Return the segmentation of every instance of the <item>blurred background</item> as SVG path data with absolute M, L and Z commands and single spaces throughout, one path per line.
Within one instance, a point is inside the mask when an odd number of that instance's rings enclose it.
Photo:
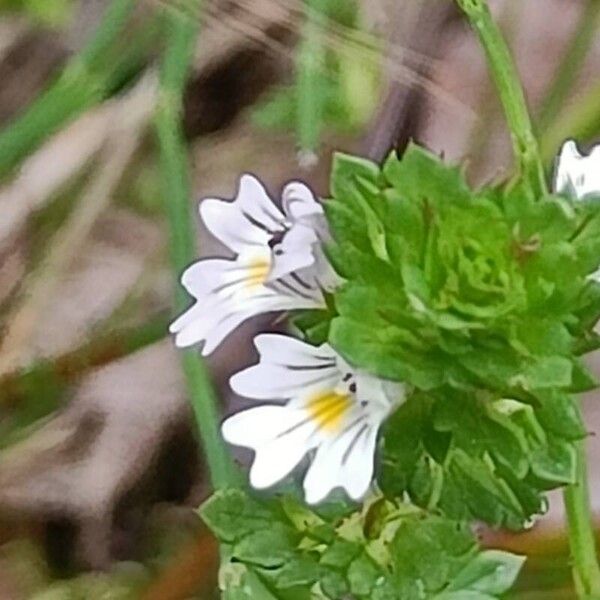
M 336 148 L 380 160 L 394 147 L 401 150 L 411 138 L 453 161 L 463 161 L 473 184 L 503 178 L 511 169 L 510 146 L 500 107 L 490 83 L 481 49 L 450 0 L 207 0 L 198 12 L 183 0 L 0 0 L 0 600 L 125 599 L 172 600 L 216 598 L 217 549 L 193 510 L 210 491 L 176 352 L 165 331 L 173 312 L 173 275 L 168 259 L 167 209 L 171 198 L 163 191 L 153 119 L 160 101 L 156 83 L 166 20 L 175 14 L 201 23 L 182 113 L 195 200 L 207 195 L 232 198 L 241 172 L 256 173 L 276 196 L 289 179 L 303 179 L 325 198 L 331 155 Z M 599 0 L 489 0 L 516 56 L 550 173 L 557 148 L 566 137 L 577 137 L 584 148 L 600 137 L 600 6 Z M 549 514 L 527 533 L 512 535 L 480 530 L 484 543 L 531 555 L 514 597 L 528 600 L 572 597 L 560 494 L 552 496 Z M 266 316 L 243 325 L 208 359 L 209 367 L 225 414 L 240 406 L 227 387 L 228 376 L 254 360 L 251 339 L 256 331 L 282 327 L 274 316 Z M 600 440 L 592 435 L 589 442 L 594 509 L 600 518 Z M 590 432 L 600 430 L 600 398 L 585 399 Z M 198 245 L 202 256 L 217 253 L 217 243 L 198 225 Z

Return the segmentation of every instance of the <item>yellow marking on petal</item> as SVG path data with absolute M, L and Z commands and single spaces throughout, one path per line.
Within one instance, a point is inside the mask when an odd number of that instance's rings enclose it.
M 308 401 L 307 408 L 310 418 L 317 423 L 318 427 L 329 432 L 335 432 L 339 431 L 343 422 L 343 417 L 352 405 L 352 401 L 349 395 L 332 392 L 327 393 L 316 396 Z
M 269 261 L 265 259 L 256 259 L 251 261 L 248 267 L 247 272 L 248 274 L 245 280 L 246 287 L 253 288 L 262 285 L 266 280 L 270 270 L 271 266 Z

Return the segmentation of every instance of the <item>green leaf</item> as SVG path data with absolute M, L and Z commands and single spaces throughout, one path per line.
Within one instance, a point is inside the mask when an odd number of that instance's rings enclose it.
M 249 533 L 233 546 L 232 554 L 237 560 L 266 568 L 273 568 L 282 566 L 293 557 L 295 540 L 291 528 L 276 522 L 265 529 Z
M 474 557 L 456 576 L 446 589 L 446 592 L 475 592 L 487 594 L 492 597 L 504 594 L 512 587 L 525 561 L 525 557 L 515 555 L 507 552 L 495 550 L 486 550 Z
M 266 507 L 240 490 L 234 489 L 227 489 L 218 491 L 201 506 L 200 514 L 207 525 L 219 539 L 231 543 L 255 532 L 259 532 L 269 529 L 272 519 L 272 514 Z
M 319 564 L 313 557 L 303 556 L 292 559 L 285 563 L 277 573 L 276 578 L 276 584 L 278 589 L 285 589 L 293 587 L 302 586 L 310 588 L 315 582 L 319 580 L 320 574 Z

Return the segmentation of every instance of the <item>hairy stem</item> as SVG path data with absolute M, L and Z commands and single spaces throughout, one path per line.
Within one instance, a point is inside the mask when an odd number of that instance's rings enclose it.
M 488 64 L 502 103 L 511 135 L 514 153 L 521 176 L 528 183 L 532 193 L 538 197 L 547 191 L 543 167 L 537 141 L 534 134 L 523 91 L 515 65 L 507 45 L 498 27 L 494 21 L 485 0 L 455 0 L 467 17 L 472 27 L 476 32 L 487 56 Z
M 160 150 L 165 202 L 170 230 L 170 244 L 172 267 L 177 276 L 193 261 L 196 255 L 195 235 L 190 212 L 191 193 L 186 150 L 183 135 L 181 121 L 184 88 L 193 57 L 199 22 L 178 11 L 169 11 L 165 14 L 167 43 L 162 62 L 160 81 L 159 105 L 156 117 L 156 128 Z M 215 487 L 224 487 L 233 483 L 233 468 L 219 431 L 217 401 L 206 367 L 195 351 L 184 351 L 182 355 L 182 364 L 197 424 L 203 444 L 212 482 Z M 186 293 L 177 281 L 175 289 L 176 306 L 178 311 L 185 309 L 189 302 Z
M 593 528 L 588 486 L 585 441 L 580 441 L 577 447 L 577 483 L 566 487 L 563 494 L 569 528 L 569 539 L 573 564 L 573 574 L 578 597 L 582 599 L 600 599 L 600 570 L 597 559 L 597 552 Z
M 537 121 L 538 131 L 543 132 L 554 120 L 562 108 L 565 100 L 569 94 L 590 48 L 595 39 L 595 35 L 600 24 L 600 0 L 588 0 L 582 13 L 577 27 L 565 52 L 541 107 Z

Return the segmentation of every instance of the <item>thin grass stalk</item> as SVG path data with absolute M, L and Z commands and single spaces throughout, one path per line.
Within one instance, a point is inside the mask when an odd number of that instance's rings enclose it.
M 306 14 L 302 30 L 302 40 L 298 54 L 296 82 L 297 97 L 296 130 L 301 159 L 309 162 L 316 157 L 323 123 L 323 102 L 321 66 L 326 48 L 321 34 L 327 21 L 326 16 L 323 11 L 324 5 L 324 0 L 306 0 L 305 5 Z
M 0 133 L 0 176 L 4 175 L 45 138 L 56 130 L 69 119 L 103 99 L 112 79 L 111 73 L 114 67 L 102 70 L 97 65 L 105 60 L 105 55 L 122 30 L 136 4 L 135 0 L 112 0 L 105 13 L 99 27 L 86 48 L 71 60 L 57 80 L 19 117 Z
M 540 143 L 543 161 L 546 166 L 550 167 L 561 145 L 568 137 L 583 143 L 590 141 L 600 134 L 600 84 L 595 84 L 558 117 L 542 134 Z
M 159 105 L 155 121 L 160 152 L 164 197 L 170 232 L 170 252 L 173 271 L 178 275 L 197 257 L 195 237 L 191 212 L 191 187 L 188 169 L 188 160 L 182 128 L 183 95 L 187 78 L 191 67 L 198 31 L 198 20 L 189 19 L 180 12 L 166 10 L 165 15 L 166 47 L 162 61 L 160 77 Z M 219 431 L 217 401 L 206 366 L 195 351 L 182 351 L 182 364 L 193 409 L 205 452 L 213 486 L 217 488 L 225 487 L 234 483 L 232 463 Z M 184 310 L 189 302 L 187 295 L 177 281 L 175 285 L 175 304 L 178 311 Z
M 540 109 L 537 121 L 537 128 L 541 133 L 549 127 L 560 112 L 564 105 L 565 101 L 571 92 L 574 84 L 592 44 L 595 40 L 600 23 L 600 0 L 587 0 L 586 5 L 582 13 L 577 27 L 564 54 Z

